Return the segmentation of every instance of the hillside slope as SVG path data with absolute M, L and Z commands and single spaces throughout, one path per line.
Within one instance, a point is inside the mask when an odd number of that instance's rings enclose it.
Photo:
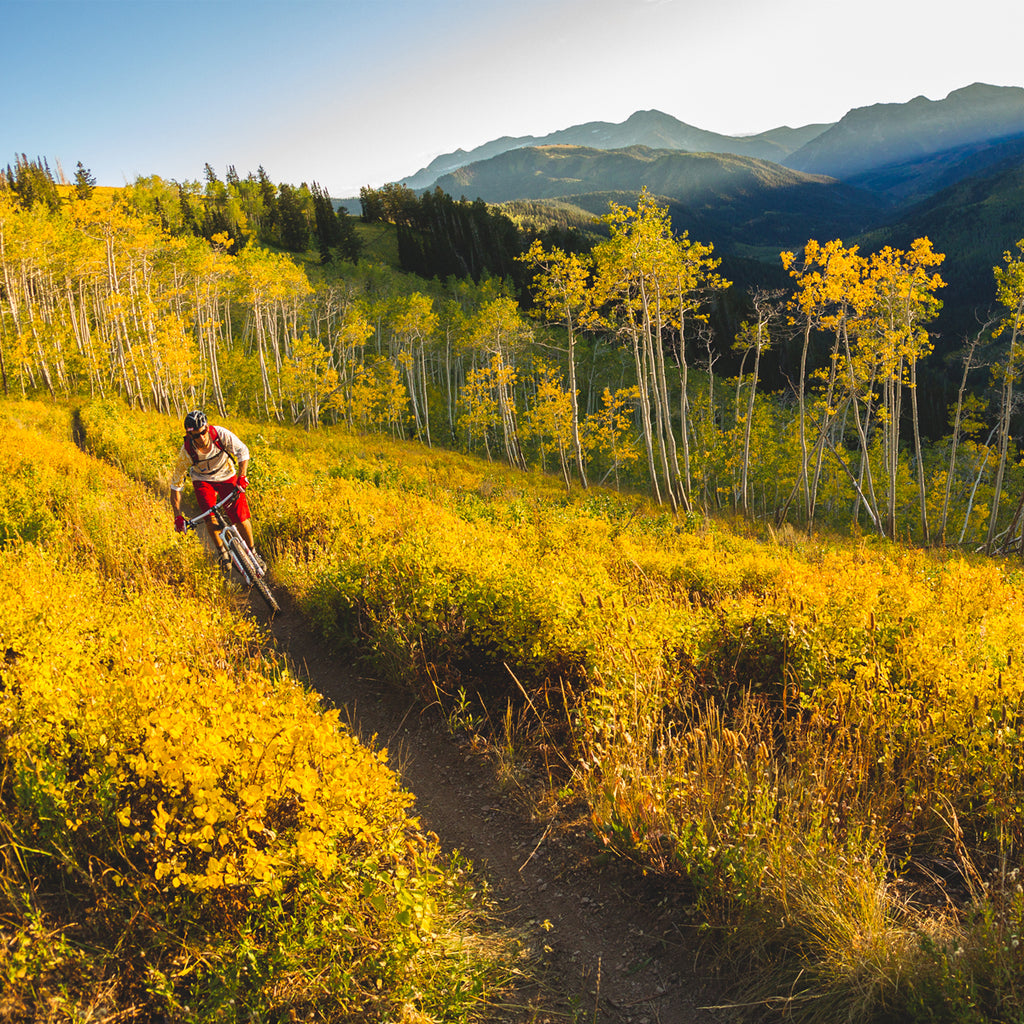
M 950 93 L 944 100 L 935 101 L 919 96 L 906 103 L 877 104 L 851 110 L 837 123 L 783 160 L 787 166 L 810 173 L 826 174 L 845 179 L 885 165 L 919 159 L 956 147 L 1006 137 L 1024 132 L 1024 88 L 997 87 L 977 83 Z
M 801 246 L 808 237 L 861 232 L 877 223 L 885 205 L 870 194 L 822 176 L 804 174 L 767 161 L 741 156 L 704 153 L 694 154 L 636 146 L 612 152 L 577 146 L 545 146 L 516 150 L 464 168 L 439 180 L 438 186 L 452 195 L 478 196 L 494 204 L 522 198 L 535 200 L 573 198 L 576 204 L 598 212 L 607 212 L 606 194 L 634 196 L 643 188 L 665 199 L 685 217 L 684 226 L 719 245 L 731 243 L 777 247 Z
M 945 333 L 957 336 L 977 329 L 978 318 L 996 302 L 992 268 L 1002 264 L 1002 253 L 1014 250 L 1016 242 L 1024 236 L 1024 159 L 1019 155 L 1004 160 L 989 172 L 962 179 L 917 204 L 904 208 L 893 223 L 860 239 L 864 248 L 872 249 L 886 244 L 905 248 L 917 237 L 928 237 L 947 258 L 940 271 L 947 284 L 941 295 L 944 305 L 941 324 Z

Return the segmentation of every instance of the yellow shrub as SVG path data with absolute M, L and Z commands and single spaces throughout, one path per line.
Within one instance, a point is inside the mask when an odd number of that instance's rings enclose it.
M 381 752 L 366 748 L 285 669 L 262 651 L 263 640 L 252 620 L 237 613 L 194 545 L 175 540 L 162 500 L 75 449 L 69 438 L 12 425 L 0 440 L 0 456 L 21 471 L 0 481 L 0 509 L 8 509 L 11 530 L 0 550 L 0 640 L 6 653 L 0 677 L 0 907 L 5 921 L 19 921 L 10 948 L 36 949 L 39 955 L 12 961 L 10 998 L 45 1001 L 73 963 L 99 985 L 111 976 L 104 949 L 116 960 L 121 1001 L 151 1015 L 186 1015 L 185 1004 L 213 1019 L 241 1000 L 255 1013 L 278 1016 L 289 1006 L 321 1007 L 327 1016 L 369 1017 L 369 1007 L 449 999 L 417 966 L 420 949 L 432 940 L 438 900 L 449 901 L 460 888 L 409 811 L 411 801 Z M 40 507 L 49 510 L 53 528 L 33 533 L 26 526 Z M 39 882 L 68 901 L 37 903 L 32 892 Z M 472 975 L 488 967 L 461 953 L 451 963 Z M 34 476 L 15 457 L 30 444 L 39 462 Z M 67 930 L 88 943 L 88 955 L 64 936 Z

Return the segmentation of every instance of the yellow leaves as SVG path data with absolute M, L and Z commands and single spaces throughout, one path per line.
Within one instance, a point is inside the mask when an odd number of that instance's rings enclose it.
M 268 795 L 264 787 L 256 784 L 248 784 L 238 794 L 240 802 L 244 807 L 251 808 L 258 808 L 266 801 Z
M 533 284 L 537 315 L 545 317 L 551 322 L 564 323 L 571 333 L 575 327 L 597 326 L 599 318 L 594 308 L 594 291 L 588 287 L 592 261 L 577 254 L 567 254 L 557 247 L 547 252 L 539 240 L 534 240 L 528 252 L 518 257 L 518 261 L 527 263 L 536 270 Z
M 173 820 L 172 814 L 167 810 L 163 801 L 159 801 L 151 822 L 153 831 L 155 835 L 161 838 L 167 834 L 168 826 Z

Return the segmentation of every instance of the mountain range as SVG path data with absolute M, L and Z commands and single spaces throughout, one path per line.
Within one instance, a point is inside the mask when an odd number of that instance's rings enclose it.
M 440 156 L 401 183 L 415 190 L 439 188 L 452 195 L 498 204 L 524 200 L 572 207 L 596 217 L 607 211 L 608 198 L 627 201 L 645 187 L 669 205 L 676 228 L 715 246 L 724 257 L 754 257 L 777 269 L 780 249 L 800 247 L 806 240 L 840 238 L 869 252 L 884 244 L 905 245 L 923 233 L 948 257 L 942 273 L 949 280 L 947 329 L 967 330 L 977 309 L 993 303 L 992 269 L 1024 234 L 1024 88 L 973 84 L 934 101 L 921 96 L 905 103 L 876 104 L 850 110 L 838 123 L 783 127 L 750 136 L 726 136 L 696 128 L 658 110 L 638 111 L 622 123 L 590 122 L 540 137 L 500 138 L 467 152 L 460 150 Z
M 623 123 L 591 122 L 555 132 L 541 138 L 532 136 L 499 138 L 469 151 L 460 150 L 439 156 L 427 166 L 401 182 L 411 189 L 431 188 L 438 179 L 470 164 L 480 162 L 513 150 L 542 146 L 565 145 L 605 150 L 621 149 L 639 145 L 650 148 L 694 152 L 728 153 L 783 163 L 785 158 L 831 127 L 827 124 L 811 125 L 796 129 L 782 127 L 756 135 L 741 137 L 726 136 L 696 128 L 658 111 L 637 111 Z
M 413 190 L 433 187 L 442 177 L 515 150 L 563 145 L 606 151 L 638 146 L 689 153 L 731 154 L 772 162 L 795 170 L 847 180 L 863 176 L 868 187 L 877 169 L 933 159 L 937 154 L 987 147 L 1001 140 L 1024 134 L 1024 88 L 991 86 L 978 83 L 950 93 L 944 100 L 932 101 L 922 96 L 901 104 L 878 104 L 851 110 L 837 123 L 808 125 L 797 129 L 784 126 L 751 136 L 728 136 L 702 130 L 657 110 L 639 111 L 620 124 L 593 121 L 539 137 L 499 138 L 469 151 L 460 150 L 438 156 L 427 166 L 401 182 Z

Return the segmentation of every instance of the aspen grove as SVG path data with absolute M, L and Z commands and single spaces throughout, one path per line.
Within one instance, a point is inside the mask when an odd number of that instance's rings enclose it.
M 645 191 L 634 208 L 613 203 L 603 221 L 606 237 L 586 253 L 569 253 L 535 239 L 517 258 L 533 276 L 529 296 L 518 302 L 508 281 L 497 278 L 426 280 L 367 259 L 329 266 L 220 231 L 206 239 L 170 226 L 154 212 L 151 181 L 120 190 L 72 191 L 59 202 L 30 202 L 9 187 L 0 188 L 0 381 L 6 395 L 119 397 L 135 408 L 178 413 L 195 406 L 314 428 L 329 423 L 473 451 L 524 469 L 529 463 L 560 471 L 567 489 L 602 482 L 642 489 L 684 515 L 730 509 L 777 523 L 858 527 L 882 535 L 1008 551 L 1024 539 L 1013 415 L 1024 317 L 1024 241 L 993 270 L 998 314 L 964 347 L 963 380 L 945 437 L 926 439 L 920 426 L 919 365 L 933 351 L 928 326 L 940 309 L 942 255 L 923 237 L 906 249 L 864 254 L 836 239 L 780 254 L 793 290 L 754 293 L 735 339 L 712 339 L 711 311 L 728 286 L 712 246 L 675 233 L 666 211 Z M 758 379 L 765 356 L 782 344 L 799 347 L 799 371 L 784 391 L 768 392 Z M 742 354 L 736 376 L 717 379 L 714 366 L 724 342 Z

